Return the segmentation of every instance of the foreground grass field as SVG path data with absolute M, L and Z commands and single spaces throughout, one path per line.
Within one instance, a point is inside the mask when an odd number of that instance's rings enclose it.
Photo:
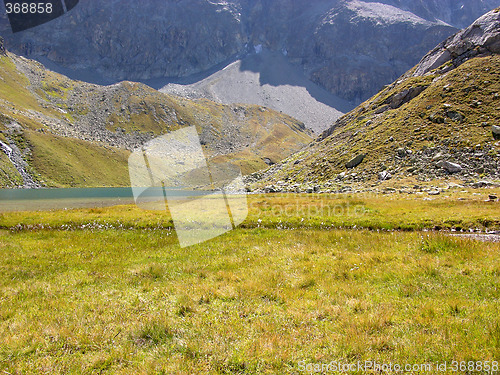
M 428 230 L 433 228 L 498 229 L 500 225 L 499 202 L 485 202 L 484 196 L 495 192 L 456 192 L 423 201 L 423 196 L 312 195 L 250 196 L 250 215 L 242 227 L 210 241 L 184 249 L 178 246 L 169 216 L 128 206 L 46 212 L 7 213 L 0 216 L 0 249 L 0 370 L 7 374 L 58 373 L 190 374 L 203 373 L 225 374 L 304 373 L 303 364 L 368 361 L 405 364 L 462 361 L 500 361 L 500 243 L 484 242 Z

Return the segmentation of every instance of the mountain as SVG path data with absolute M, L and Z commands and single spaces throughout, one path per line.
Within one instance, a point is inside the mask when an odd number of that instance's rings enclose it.
M 260 106 L 250 105 L 224 105 L 204 99 L 190 100 L 163 94 L 141 83 L 123 82 L 108 86 L 101 86 L 73 80 L 46 69 L 40 63 L 6 52 L 0 42 L 0 168 L 0 187 L 73 186 L 129 186 L 127 162 L 130 151 L 155 137 L 191 125 L 197 127 L 206 157 L 215 162 L 230 161 L 240 166 L 243 173 L 253 172 L 282 159 L 308 143 L 311 139 L 303 124 L 287 115 Z
M 155 89 L 154 79 L 188 77 L 222 67 L 251 54 L 261 48 L 286 55 L 287 60 L 300 68 L 306 77 L 336 96 L 356 104 L 370 96 L 414 65 L 422 55 L 439 42 L 490 9 L 500 5 L 500 0 L 381 0 L 377 2 L 354 0 L 172 0 L 165 1 L 149 0 L 81 0 L 78 6 L 57 20 L 21 33 L 11 34 L 5 15 L 0 20 L 0 34 L 5 37 L 8 48 L 15 53 L 38 60 L 72 77 L 96 83 L 113 83 L 121 80 L 150 81 Z
M 249 181 L 260 180 L 258 184 L 272 191 L 304 189 L 309 190 L 348 190 L 355 186 L 375 186 L 383 180 L 400 180 L 415 184 L 436 179 L 456 179 L 468 184 L 483 179 L 500 180 L 500 7 L 482 16 L 470 26 L 444 41 L 423 57 L 419 63 L 393 83 L 340 119 L 311 144 L 263 173 L 250 177 Z
M 325 130 L 344 113 L 352 109 L 352 105 L 348 102 L 337 97 L 307 79 L 301 69 L 291 64 L 282 53 L 263 51 L 234 62 L 211 75 L 193 84 L 168 84 L 159 91 L 189 98 L 205 98 L 225 104 L 238 103 L 247 103 L 265 106 L 290 115 L 304 123 L 305 126 L 318 134 Z

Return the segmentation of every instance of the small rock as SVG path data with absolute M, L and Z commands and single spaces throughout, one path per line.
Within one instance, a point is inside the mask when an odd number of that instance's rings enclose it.
M 387 171 L 384 171 L 380 172 L 378 176 L 379 180 L 384 181 L 384 180 L 388 180 L 392 178 L 392 175 Z
M 379 107 L 374 111 L 375 114 L 379 114 L 384 112 L 390 109 L 391 107 L 388 105 L 384 105 Z
M 438 190 L 433 190 L 431 191 L 430 192 L 429 190 L 428 195 L 439 195 L 440 193 L 440 191 Z
M 464 120 L 465 117 L 460 113 L 456 111 L 447 111 L 445 115 L 454 121 L 458 121 L 459 122 L 463 120 Z
M 398 156 L 403 157 L 406 155 L 406 150 L 403 148 L 398 148 L 396 151 Z
M 275 164 L 271 161 L 272 160 L 268 158 L 264 158 L 263 161 L 268 165 L 270 165 L 268 166 Z
M 489 201 L 495 201 L 499 198 L 495 195 L 489 195 L 488 198 L 489 196 Z
M 429 116 L 429 120 L 433 122 L 434 123 L 444 123 L 444 118 L 438 113 L 434 113 Z
M 473 187 L 476 188 L 480 188 L 484 187 L 491 186 L 494 184 L 490 181 L 482 180 L 472 184 Z
M 432 157 L 432 161 L 438 161 L 443 159 L 444 157 L 445 156 L 441 153 L 439 152 L 434 156 Z

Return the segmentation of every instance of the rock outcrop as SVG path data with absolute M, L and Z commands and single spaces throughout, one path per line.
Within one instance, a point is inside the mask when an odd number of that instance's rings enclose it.
M 0 34 L 5 35 L 10 51 L 53 64 L 52 69 L 71 69 L 72 77 L 85 80 L 97 80 L 108 83 L 120 80 L 147 80 L 165 77 L 186 77 L 197 73 L 218 70 L 227 62 L 264 48 L 284 54 L 292 62 L 301 67 L 310 79 L 339 97 L 354 102 L 364 100 L 417 63 L 419 58 L 437 43 L 456 31 L 464 21 L 474 19 L 495 5 L 500 5 L 500 0 L 469 0 L 461 9 L 455 1 L 420 0 L 416 1 L 386 0 L 378 2 L 351 0 L 304 1 L 300 0 L 219 0 L 165 1 L 149 0 L 137 1 L 81 0 L 78 6 L 66 15 L 52 22 L 18 34 L 9 34 L 6 18 L 0 18 Z
M 471 25 L 465 29 L 450 37 L 436 47 L 422 59 L 413 72 L 412 76 L 421 76 L 433 70 L 441 67 L 441 73 L 452 70 L 471 58 L 478 56 L 486 56 L 500 53 L 500 8 L 482 16 Z
M 500 8 L 481 17 L 469 27 L 443 42 L 424 58 L 420 64 L 386 87 L 373 97 L 342 117 L 310 145 L 264 172 L 260 172 L 258 179 L 263 186 L 275 185 L 281 180 L 280 191 L 306 191 L 312 186 L 319 186 L 320 191 L 349 191 L 361 185 L 375 187 L 379 184 L 404 180 L 416 183 L 432 181 L 436 179 L 456 179 L 472 186 L 483 179 L 500 182 L 500 147 L 498 99 L 500 95 L 500 51 L 498 47 L 500 27 Z M 447 50 L 451 57 L 438 66 L 432 66 L 436 56 L 446 56 Z
M 6 51 L 4 45 L 4 41 L 2 37 L 0 37 L 0 56 L 4 56 L 6 55 Z

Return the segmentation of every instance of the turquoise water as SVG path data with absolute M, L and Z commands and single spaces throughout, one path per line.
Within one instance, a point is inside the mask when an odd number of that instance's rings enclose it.
M 133 191 L 131 187 L 118 187 L 116 188 L 89 188 L 35 189 L 0 189 L 0 212 L 11 211 L 26 211 L 79 208 L 83 208 L 100 207 L 134 203 Z M 164 194 L 162 188 L 149 188 L 141 197 L 141 199 L 164 200 Z M 206 192 L 200 191 L 195 192 L 191 191 L 189 194 L 194 196 L 199 195 L 206 194 Z M 178 190 L 176 194 L 183 196 L 185 192 Z M 171 189 L 168 194 L 174 194 Z
M 131 187 L 122 187 L 120 188 L 75 188 L 53 189 L 0 189 L 0 211 L 13 211 L 61 209 L 110 206 L 120 204 L 129 204 L 134 203 L 132 191 Z

